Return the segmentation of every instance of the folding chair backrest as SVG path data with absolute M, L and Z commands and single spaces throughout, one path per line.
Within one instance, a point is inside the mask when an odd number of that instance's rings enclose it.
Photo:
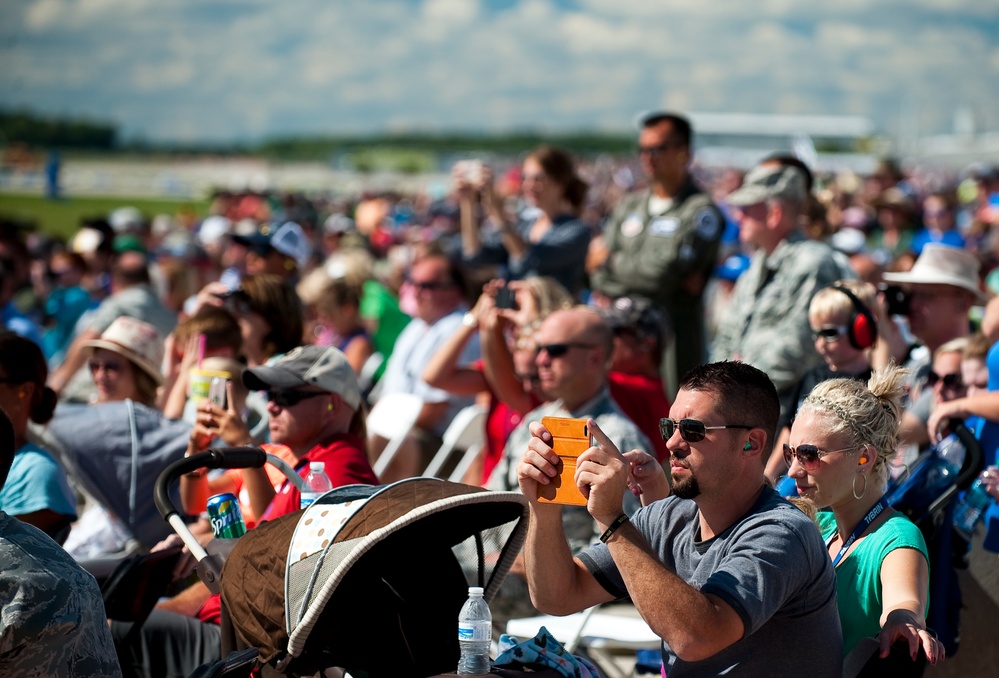
M 377 435 L 389 441 L 373 466 L 374 473 L 380 477 L 388 467 L 411 428 L 416 422 L 423 404 L 422 399 L 416 395 L 405 393 L 390 393 L 382 396 L 373 406 L 366 419 L 366 427 L 369 435 Z
M 424 472 L 423 476 L 443 478 L 443 473 L 455 450 L 465 451 L 465 455 L 447 479 L 459 483 L 473 458 L 481 451 L 485 437 L 486 408 L 478 405 L 471 405 L 459 411 L 443 435 L 443 443 Z
M 173 579 L 173 571 L 181 552 L 180 547 L 176 547 L 133 557 L 123 561 L 107 579 L 102 586 L 102 593 L 107 617 L 114 620 L 133 622 L 136 627 L 141 626 L 159 599 L 165 592 Z

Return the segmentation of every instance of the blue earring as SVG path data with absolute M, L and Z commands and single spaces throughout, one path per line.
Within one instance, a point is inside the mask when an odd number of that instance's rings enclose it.
M 748 451 L 752 448 L 752 444 L 749 442 L 747 442 L 744 447 L 745 452 L 746 451 Z

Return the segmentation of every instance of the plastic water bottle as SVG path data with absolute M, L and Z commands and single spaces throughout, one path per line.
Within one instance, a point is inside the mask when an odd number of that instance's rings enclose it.
M 490 609 L 483 597 L 483 588 L 474 586 L 468 588 L 469 596 L 461 610 L 458 620 L 458 636 L 461 653 L 457 669 L 458 675 L 485 675 L 491 671 L 491 662 L 490 653 L 492 622 Z
M 333 489 L 332 484 L 328 476 L 324 472 L 325 466 L 325 462 L 310 462 L 309 472 L 305 478 L 305 482 L 307 489 L 301 492 L 300 508 L 304 509 L 311 505 L 318 497 Z
M 937 446 L 935 451 L 936 459 L 927 476 L 924 489 L 928 494 L 925 498 L 927 505 L 940 495 L 945 489 L 952 485 L 960 471 L 966 457 L 966 448 L 956 435 L 952 434 L 943 439 Z
M 983 485 L 983 481 L 979 477 L 971 486 L 955 510 L 954 517 L 954 525 L 957 530 L 970 541 L 979 523 L 982 519 L 985 510 L 992 501 L 992 497 Z

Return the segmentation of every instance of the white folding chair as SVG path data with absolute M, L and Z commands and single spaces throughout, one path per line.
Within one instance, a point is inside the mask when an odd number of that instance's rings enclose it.
M 456 466 L 447 479 L 459 483 L 485 444 L 485 425 L 488 409 L 479 405 L 469 405 L 458 412 L 444 433 L 442 444 L 422 475 L 430 477 L 440 477 L 442 471 L 456 451 L 464 450 L 464 453 Z
M 373 465 L 374 473 L 380 478 L 397 454 L 403 442 L 419 416 L 423 403 L 421 397 L 407 393 L 390 393 L 382 396 L 371 409 L 366 418 L 366 427 L 369 435 L 376 435 L 386 439 L 388 443 Z
M 374 389 L 376 385 L 375 378 L 375 374 L 384 362 L 385 358 L 383 354 L 379 352 L 375 352 L 369 357 L 362 366 L 358 376 L 358 383 L 360 392 L 365 396 L 372 400 L 377 400 L 374 393 Z

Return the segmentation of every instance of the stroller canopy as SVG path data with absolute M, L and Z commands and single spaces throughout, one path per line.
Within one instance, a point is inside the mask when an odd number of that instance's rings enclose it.
M 412 478 L 387 486 L 347 486 L 330 491 L 306 510 L 264 524 L 241 538 L 228 559 L 222 575 L 222 597 L 240 641 L 259 649 L 262 660 L 281 672 L 311 673 L 333 665 L 370 675 L 421 676 L 453 670 L 458 658 L 457 617 L 470 585 L 483 585 L 487 601 L 494 596 L 522 545 L 526 530 L 527 500 L 516 492 L 496 492 L 430 478 Z

